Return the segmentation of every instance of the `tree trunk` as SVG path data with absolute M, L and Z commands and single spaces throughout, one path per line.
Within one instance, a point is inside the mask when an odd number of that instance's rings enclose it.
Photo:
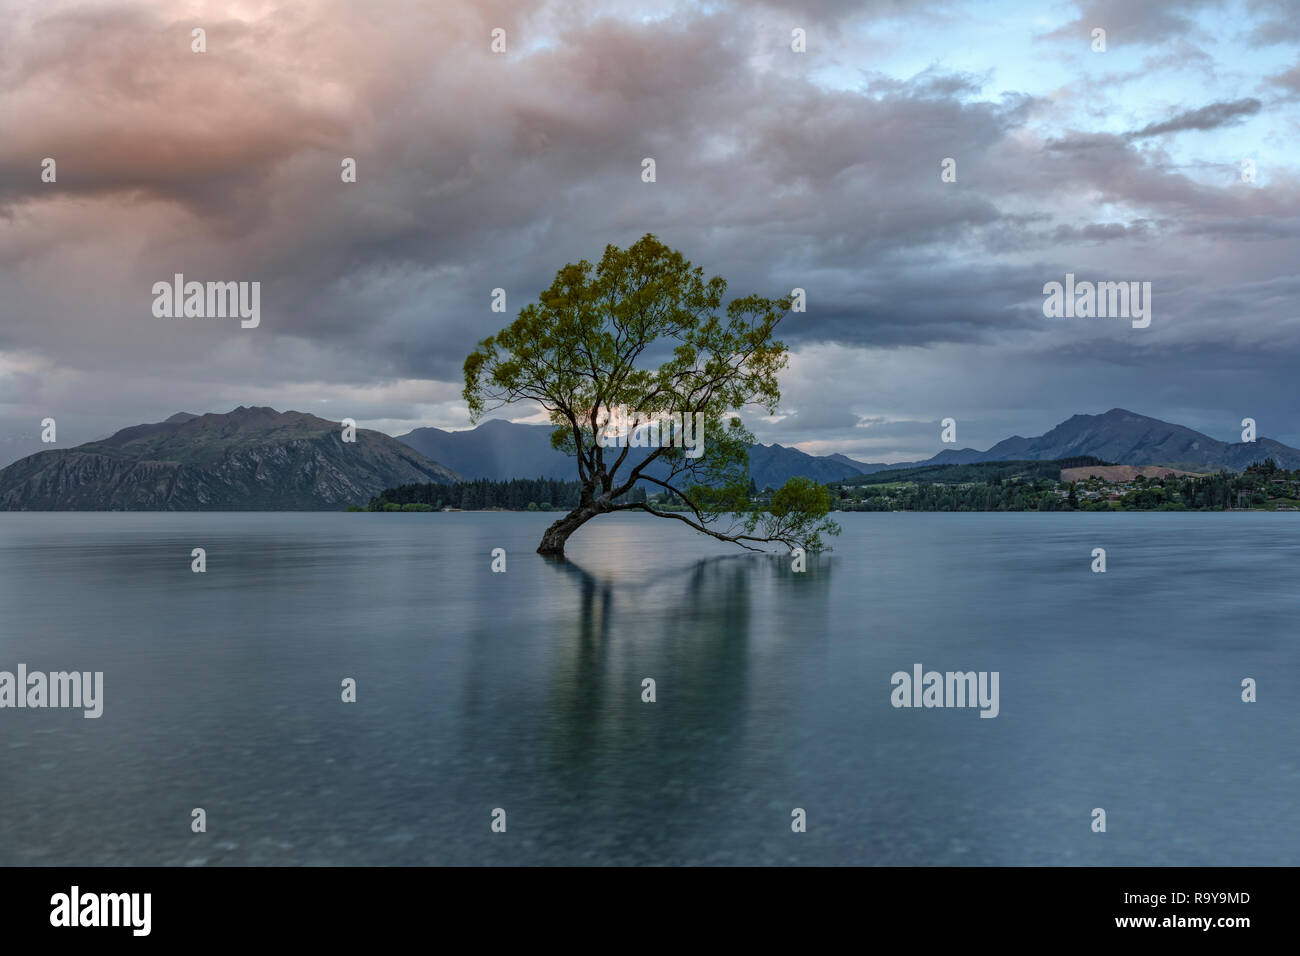
M 598 502 L 586 502 L 578 506 L 565 516 L 555 522 L 547 529 L 537 550 L 539 554 L 554 556 L 563 556 L 565 544 L 569 536 L 587 521 L 606 510 L 600 507 Z

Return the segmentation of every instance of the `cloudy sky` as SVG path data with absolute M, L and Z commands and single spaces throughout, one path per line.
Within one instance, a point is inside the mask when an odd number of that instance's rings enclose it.
M 1300 19 L 1291 0 L 1066 0 L 1054 3 L 869 0 L 698 2 L 547 0 L 120 2 L 0 0 L 0 465 L 40 449 L 40 419 L 56 418 L 60 448 L 173 414 L 260 405 L 308 411 L 397 434 L 418 426 L 467 427 L 460 369 L 467 352 L 511 317 L 490 311 L 492 288 L 505 288 L 511 315 L 543 289 L 560 266 L 652 232 L 740 294 L 807 290 L 808 310 L 781 323 L 791 354 L 779 416 L 748 419 L 761 440 L 876 461 L 923 458 L 941 449 L 939 419 L 957 419 L 959 445 L 984 448 L 1012 434 L 1038 435 L 1071 415 L 1124 407 L 1235 440 L 1247 415 L 1265 435 L 1300 446 L 1300 158 Z M 261 324 L 155 318 L 151 287 L 178 272 L 193 280 L 261 281 Z M 1070 272 L 1082 280 L 1152 282 L 1152 323 L 1043 317 L 1043 285 Z M 342 158 L 357 160 L 357 183 L 341 182 Z M 642 182 L 642 158 L 656 159 L 657 182 Z M 940 181 L 943 159 L 956 159 L 957 182 Z M 496 27 L 506 30 L 506 53 L 489 49 Z M 56 160 L 56 182 L 41 181 L 44 158 Z M 791 50 L 792 30 L 806 31 L 806 53 Z M 206 53 L 192 52 L 194 28 L 206 31 Z M 1105 29 L 1106 51 L 1094 51 L 1094 29 Z

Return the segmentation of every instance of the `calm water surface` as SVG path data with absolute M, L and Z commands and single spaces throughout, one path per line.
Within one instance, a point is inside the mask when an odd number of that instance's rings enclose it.
M 0 669 L 104 671 L 104 715 L 96 721 L 65 710 L 0 710 L 0 864 L 1079 864 L 1300 865 L 1300 578 L 1300 514 L 841 514 L 845 533 L 798 575 L 786 559 L 746 554 L 651 516 L 602 517 L 573 537 L 565 564 L 534 554 L 547 514 L 0 514 Z M 982 720 L 975 709 L 893 709 L 889 676 L 920 662 L 928 669 L 1000 672 L 1000 716 Z M 1240 702 L 1242 677 L 1259 681 L 1259 703 Z M 1108 573 L 1090 574 L 1091 548 L 1107 549 Z M 207 574 L 190 572 L 191 548 L 207 548 Z M 1090 832 L 1092 808 L 1107 809 L 1108 833 Z M 793 807 L 807 810 L 808 833 L 790 832 Z M 207 833 L 190 833 L 192 808 L 207 810 Z M 508 572 L 490 573 L 491 550 L 507 550 Z M 357 703 L 340 702 L 342 678 L 357 680 Z M 507 833 L 489 832 L 494 807 L 507 810 Z M 641 702 L 642 678 L 657 680 L 657 703 Z

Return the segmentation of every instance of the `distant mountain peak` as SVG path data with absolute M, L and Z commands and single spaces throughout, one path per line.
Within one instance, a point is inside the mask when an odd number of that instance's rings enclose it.
M 355 442 L 342 442 L 341 424 L 295 410 L 281 413 L 270 407 L 240 406 L 228 413 L 177 413 L 164 422 L 131 426 L 104 440 L 32 455 L 0 470 L 0 510 L 306 510 L 339 509 L 348 504 L 362 505 L 385 488 L 403 484 L 459 480 L 462 476 L 391 437 L 372 430 L 358 429 Z
M 1271 456 L 1283 467 L 1300 467 L 1300 451 L 1263 437 L 1253 443 L 1223 442 L 1187 427 L 1117 407 L 1099 415 L 1076 414 L 1038 437 L 1005 439 L 977 456 L 973 461 L 1018 460 L 1052 460 L 1076 456 L 1091 456 L 1122 465 L 1194 466 L 1242 470 L 1250 464 Z M 941 453 L 926 463 L 941 463 Z
M 490 419 L 471 429 L 448 431 L 432 428 L 418 428 L 396 438 L 416 450 L 470 478 L 498 480 L 542 477 L 570 481 L 578 478 L 576 461 L 551 445 L 550 436 L 553 426 Z M 850 460 L 810 455 L 792 447 L 756 444 L 749 447 L 751 476 L 760 487 L 770 484 L 779 488 L 789 477 L 800 475 L 823 483 L 861 474 L 864 466 Z M 646 472 L 652 477 L 663 478 L 666 473 L 659 462 Z M 633 465 L 650 450 L 633 449 L 629 461 Z

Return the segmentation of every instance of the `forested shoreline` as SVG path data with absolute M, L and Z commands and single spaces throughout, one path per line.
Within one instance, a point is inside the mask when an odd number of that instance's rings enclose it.
M 1300 510 L 1300 472 L 1281 469 L 1270 459 L 1250 466 L 1242 473 L 1223 472 L 1204 476 L 1136 477 L 1129 480 L 1110 480 L 1099 477 L 1067 482 L 1045 476 L 1065 466 L 1078 467 L 1082 458 L 1056 462 L 1020 463 L 988 463 L 978 466 L 946 466 L 925 469 L 925 476 L 903 471 L 896 477 L 883 473 L 826 485 L 836 511 L 1206 511 L 1251 508 L 1265 510 Z M 497 481 L 482 479 L 462 482 L 408 484 L 385 490 L 361 510 L 422 512 L 448 510 L 567 511 L 579 505 L 580 482 L 540 478 Z M 650 494 L 638 487 L 619 501 L 649 501 L 659 510 L 675 510 L 682 506 L 669 494 Z M 770 501 L 771 489 L 760 491 L 751 484 L 750 503 L 761 510 Z M 987 481 L 955 480 L 982 473 Z

